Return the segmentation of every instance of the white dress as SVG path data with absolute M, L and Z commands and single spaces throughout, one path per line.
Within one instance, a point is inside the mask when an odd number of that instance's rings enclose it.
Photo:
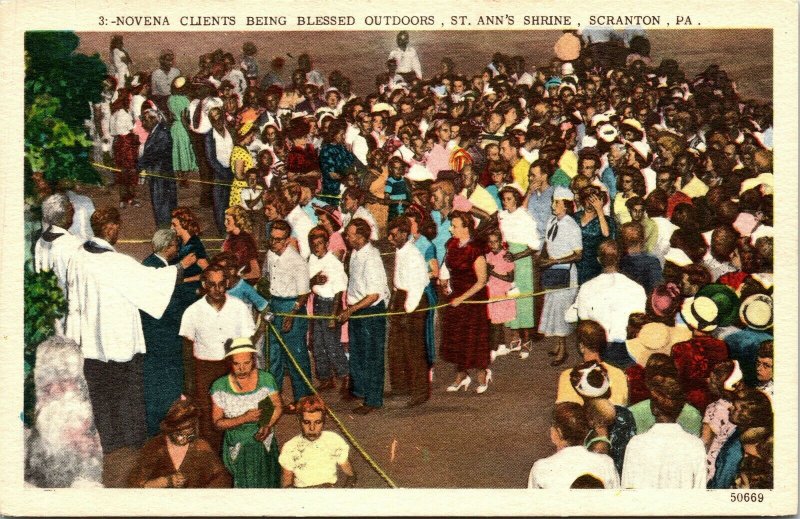
M 539 326 L 539 332 L 549 336 L 565 337 L 574 331 L 576 324 L 566 322 L 564 316 L 566 311 L 574 301 L 578 291 L 577 274 L 577 269 L 574 263 L 568 265 L 557 265 L 556 268 L 570 268 L 570 290 L 566 290 L 545 294 L 541 319 Z M 557 259 L 571 255 L 575 250 L 582 250 L 582 238 L 581 231 L 577 223 L 573 218 L 566 216 L 558 220 L 554 215 L 547 223 L 545 237 L 546 247 L 549 257 Z

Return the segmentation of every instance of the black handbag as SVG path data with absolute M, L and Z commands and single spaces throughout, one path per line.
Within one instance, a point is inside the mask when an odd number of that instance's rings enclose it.
M 552 289 L 566 288 L 570 286 L 570 274 L 571 268 L 558 268 L 550 267 L 541 272 L 541 280 L 542 288 L 547 290 Z

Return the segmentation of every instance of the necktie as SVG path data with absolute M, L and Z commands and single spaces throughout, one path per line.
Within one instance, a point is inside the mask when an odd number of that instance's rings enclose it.
M 557 219 L 553 219 L 547 231 L 547 238 L 550 242 L 554 241 L 557 235 L 558 231 L 558 221 Z

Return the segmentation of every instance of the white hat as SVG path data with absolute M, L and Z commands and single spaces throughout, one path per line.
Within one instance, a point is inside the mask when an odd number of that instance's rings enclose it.
M 773 326 L 773 299 L 767 294 L 754 294 L 746 298 L 741 304 L 739 311 L 739 318 L 747 327 L 761 331 L 769 329 Z
M 608 374 L 600 365 L 595 362 L 591 366 L 578 370 L 582 374 L 575 388 L 576 392 L 584 398 L 595 398 L 600 397 L 606 394 L 610 387 L 610 380 Z M 593 372 L 598 372 L 600 376 L 599 380 L 595 377 L 594 383 L 588 379 Z M 600 385 L 595 385 L 598 381 Z
M 650 153 L 650 146 L 646 143 L 642 141 L 635 141 L 630 143 L 630 145 L 635 151 L 639 156 L 646 160 L 649 159 Z
M 598 142 L 596 138 L 589 135 L 585 135 L 582 140 L 581 143 L 583 148 L 595 147 L 596 146 Z
M 238 337 L 240 338 L 228 339 L 225 343 L 225 357 L 227 357 L 242 353 L 258 353 L 258 350 L 254 348 L 252 341 L 249 337 Z
M 412 181 L 421 181 L 434 180 L 433 174 L 425 167 L 419 164 L 413 164 L 409 169 L 404 177 Z
M 719 308 L 712 299 L 705 297 L 690 297 L 685 300 L 680 311 L 681 316 L 689 327 L 704 332 L 710 332 L 717 328 L 717 320 L 719 312 Z
M 561 72 L 562 76 L 574 75 L 574 68 L 572 63 L 570 62 L 566 62 L 562 64 L 561 68 Z
M 693 262 L 683 250 L 679 248 L 671 247 L 667 253 L 664 257 L 665 261 L 671 262 L 679 267 L 684 267 L 693 263 Z
M 389 112 L 390 116 L 396 115 L 396 109 L 387 103 L 381 102 L 375 104 L 372 108 L 371 113 L 381 112 L 384 111 Z
M 614 126 L 607 123 L 605 123 L 597 128 L 597 134 L 599 138 L 608 143 L 612 142 L 618 137 L 618 132 Z
M 563 186 L 555 186 L 553 194 L 553 200 L 563 200 L 574 201 L 574 193 L 569 189 Z
M 524 196 L 525 192 L 519 184 L 515 182 L 508 184 L 506 184 L 503 188 L 503 189 L 508 188 L 512 188 L 516 190 L 521 194 Z
M 730 391 L 735 391 L 735 385 L 740 382 L 743 378 L 743 374 L 740 367 L 738 360 L 733 360 L 734 366 L 732 371 L 728 378 L 724 382 L 723 386 L 725 390 Z
M 610 123 L 610 117 L 603 113 L 599 113 L 594 115 L 591 119 L 590 125 L 593 127 L 597 127 L 601 123 Z

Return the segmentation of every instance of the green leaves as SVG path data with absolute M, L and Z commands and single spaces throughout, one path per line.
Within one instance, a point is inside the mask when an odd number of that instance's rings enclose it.
M 63 292 L 59 286 L 55 274 L 50 271 L 35 273 L 29 262 L 25 268 L 24 281 L 24 328 L 25 360 L 32 366 L 35 362 L 35 348 L 48 337 L 55 333 L 54 324 L 56 320 L 64 316 L 67 310 L 67 304 Z
M 103 80 L 107 69 L 98 55 L 90 56 L 75 53 L 79 40 L 75 33 L 60 31 L 32 31 L 25 34 L 26 71 L 25 84 L 25 142 L 26 172 L 41 171 L 46 180 L 53 183 L 62 178 L 74 180 L 79 182 L 97 184 L 101 182 L 101 177 L 89 162 L 89 153 L 92 143 L 87 135 L 84 121 L 90 119 L 90 104 L 100 100 Z

